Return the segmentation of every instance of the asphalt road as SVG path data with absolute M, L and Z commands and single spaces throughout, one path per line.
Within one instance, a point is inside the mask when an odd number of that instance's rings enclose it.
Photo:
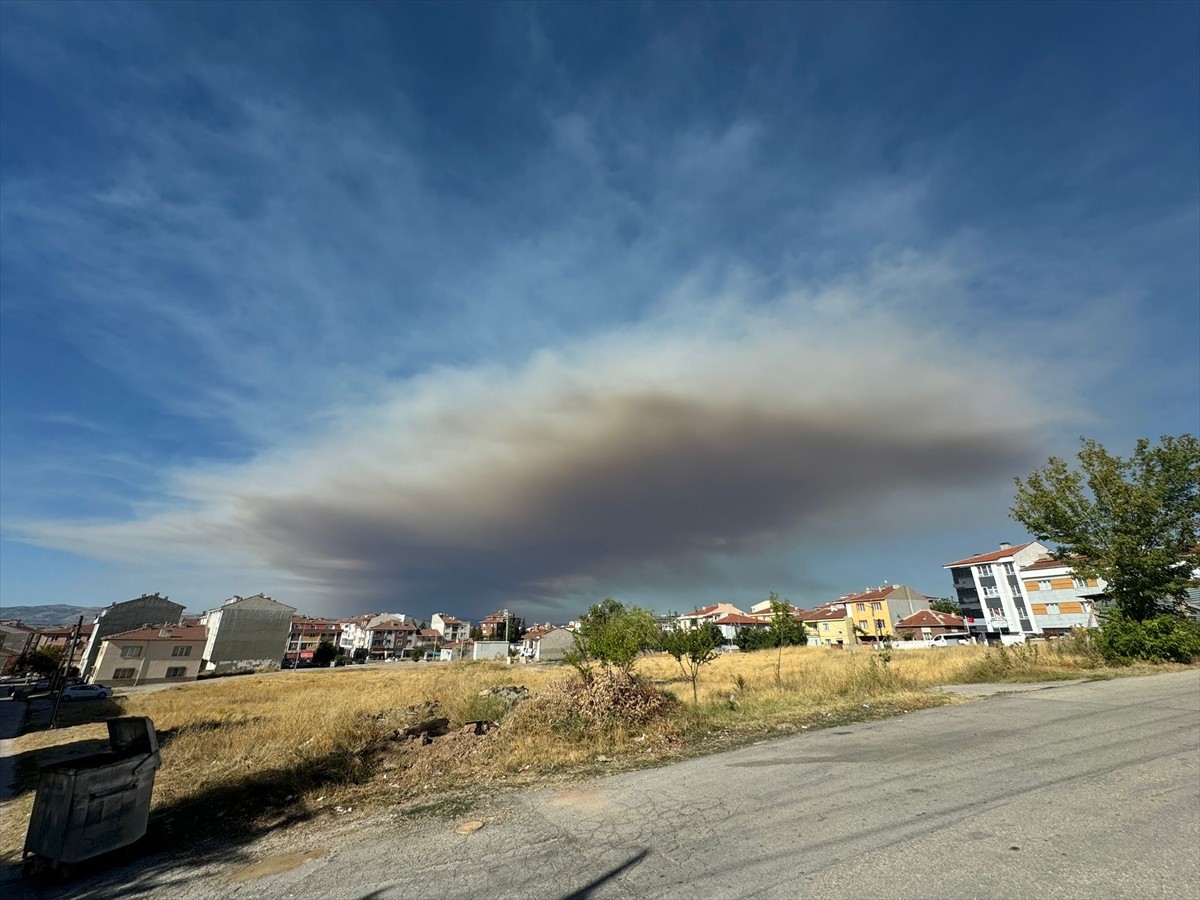
M 288 856 L 271 856 L 268 843 L 254 849 L 260 865 L 210 865 L 190 871 L 185 863 L 117 871 L 62 892 L 77 897 L 111 896 L 361 898 L 628 898 L 999 897 L 1200 897 L 1200 673 L 1192 672 L 1045 688 L 884 720 L 794 736 L 672 766 L 583 782 L 574 790 L 520 794 L 478 816 L 486 825 L 474 834 L 458 835 L 446 821 L 400 823 L 385 819 L 344 834 L 314 832 Z

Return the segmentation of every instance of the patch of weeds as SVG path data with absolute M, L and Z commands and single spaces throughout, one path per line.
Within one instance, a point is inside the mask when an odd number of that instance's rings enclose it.
M 473 804 L 463 797 L 450 797 L 427 803 L 417 804 L 402 808 L 398 812 L 401 817 L 408 818 L 430 818 L 434 817 L 443 818 L 454 818 L 464 815 L 472 810 Z

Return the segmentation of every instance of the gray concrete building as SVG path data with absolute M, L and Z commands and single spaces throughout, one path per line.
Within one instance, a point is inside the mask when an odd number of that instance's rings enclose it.
M 181 623 L 184 606 L 154 592 L 130 600 L 111 604 L 96 616 L 93 629 L 86 645 L 80 667 L 81 673 L 86 680 L 93 669 L 103 641 L 108 636 L 130 631 L 149 625 L 177 625 Z
M 280 603 L 262 594 L 248 597 L 234 596 L 199 618 L 209 632 L 203 655 L 201 674 L 225 674 L 234 672 L 278 668 L 287 648 L 295 608 Z

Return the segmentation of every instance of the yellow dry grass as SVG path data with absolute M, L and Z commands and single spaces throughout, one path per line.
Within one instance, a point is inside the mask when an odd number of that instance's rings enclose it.
M 1098 659 L 1068 650 L 998 652 L 974 648 L 894 652 L 886 663 L 878 653 L 794 647 L 783 652 L 777 681 L 775 651 L 721 656 L 701 671 L 699 704 L 691 704 L 691 687 L 671 657 L 651 654 L 638 662 L 638 674 L 679 700 L 654 722 L 635 728 L 616 720 L 599 727 L 540 719 L 536 702 L 505 719 L 505 705 L 479 692 L 498 685 L 522 685 L 543 696 L 572 669 L 463 662 L 441 665 L 313 670 L 233 678 L 118 697 L 119 708 L 103 710 L 93 703 L 64 707 L 79 725 L 25 735 L 14 742 L 24 791 L 2 808 L 0 857 L 18 855 L 31 805 L 36 766 L 66 749 L 91 750 L 106 734 L 104 725 L 88 718 L 113 714 L 149 716 L 162 736 L 162 762 L 154 792 L 155 830 L 168 845 L 219 832 L 330 813 L 336 807 L 391 805 L 427 810 L 442 809 L 455 792 L 619 766 L 647 764 L 756 737 L 951 702 L 947 695 L 927 692 L 929 686 L 970 680 L 1045 679 L 1099 674 Z M 418 742 L 389 742 L 386 736 L 428 714 L 432 702 L 454 727 L 479 719 L 502 719 L 501 729 L 483 738 L 449 735 L 423 748 Z

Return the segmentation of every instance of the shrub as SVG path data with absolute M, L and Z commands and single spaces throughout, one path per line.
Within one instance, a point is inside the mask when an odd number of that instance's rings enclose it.
M 737 631 L 735 642 L 739 649 L 744 652 L 751 652 L 776 647 L 776 640 L 771 631 L 758 628 L 742 628 Z
M 1200 658 L 1200 625 L 1176 614 L 1162 614 L 1142 622 L 1114 615 L 1104 622 L 1096 639 L 1097 646 L 1106 659 L 1113 662 L 1124 663 L 1140 660 L 1156 662 L 1169 661 L 1187 663 Z
M 568 678 L 553 685 L 519 706 L 509 719 L 510 727 L 517 731 L 548 722 L 555 729 L 575 733 L 580 736 L 621 726 L 643 725 L 660 716 L 672 702 L 643 680 L 619 668 L 610 668 Z

